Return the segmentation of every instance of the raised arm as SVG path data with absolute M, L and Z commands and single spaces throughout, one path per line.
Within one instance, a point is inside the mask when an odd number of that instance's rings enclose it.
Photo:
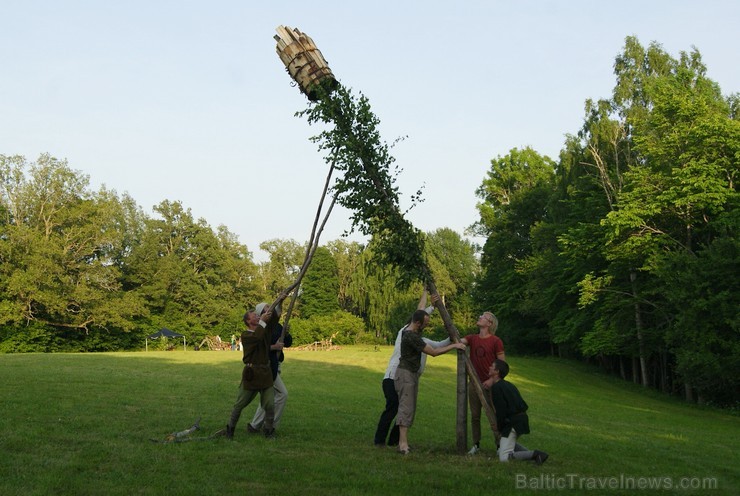
M 417 306 L 417 310 L 423 310 L 426 308 L 427 304 L 426 305 L 427 299 L 427 291 L 428 290 L 424 289 Z

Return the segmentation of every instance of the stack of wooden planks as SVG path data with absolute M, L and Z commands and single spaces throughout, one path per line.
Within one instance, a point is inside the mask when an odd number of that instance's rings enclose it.
M 273 37 L 277 40 L 276 51 L 291 77 L 298 85 L 300 89 L 310 100 L 314 101 L 318 99 L 317 89 L 319 85 L 332 89 L 338 84 L 332 72 L 322 54 L 310 37 L 296 28 L 290 28 L 286 26 L 278 26 L 276 30 L 278 34 Z

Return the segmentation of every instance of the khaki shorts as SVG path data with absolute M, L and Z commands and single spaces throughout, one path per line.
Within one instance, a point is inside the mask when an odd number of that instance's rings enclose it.
M 394 381 L 395 388 L 398 395 L 399 404 L 396 423 L 400 426 L 407 427 L 411 427 L 414 419 L 418 393 L 418 388 L 419 378 L 418 373 L 412 372 L 398 367 Z

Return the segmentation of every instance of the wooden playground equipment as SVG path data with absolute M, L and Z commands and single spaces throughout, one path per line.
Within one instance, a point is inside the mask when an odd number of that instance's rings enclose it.
M 328 339 L 318 341 L 295 348 L 301 351 L 323 351 L 336 350 L 341 349 L 340 346 L 332 344 L 333 339 L 336 335 L 336 332 Z
M 209 350 L 218 351 L 231 350 L 231 346 L 230 342 L 224 341 L 217 335 L 213 336 L 207 336 L 203 339 L 199 345 L 199 349 L 203 350 L 205 345 Z

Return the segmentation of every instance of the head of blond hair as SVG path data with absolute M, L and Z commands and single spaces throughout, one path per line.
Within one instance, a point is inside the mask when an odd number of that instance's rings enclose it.
M 482 315 L 490 322 L 490 325 L 489 330 L 491 334 L 495 334 L 496 331 L 498 326 L 498 321 L 496 317 L 493 313 L 489 311 L 485 311 Z

